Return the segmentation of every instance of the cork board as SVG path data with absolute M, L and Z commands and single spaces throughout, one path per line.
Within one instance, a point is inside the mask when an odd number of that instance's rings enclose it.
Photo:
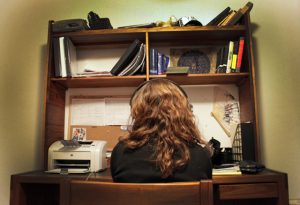
M 79 140 L 102 140 L 107 141 L 107 151 L 111 151 L 118 142 L 118 139 L 122 136 L 126 135 L 128 133 L 126 129 L 127 125 L 115 125 L 117 124 L 112 125 L 94 124 L 98 122 L 93 121 L 92 124 L 84 123 L 86 124 L 72 124 L 72 109 L 69 110 L 69 114 L 68 127 L 68 131 L 67 138 L 72 139 L 77 130 L 82 130 L 81 135 L 79 136 L 85 135 Z M 129 103 L 129 96 L 118 96 L 70 96 L 70 108 L 72 105 L 73 99 L 92 99 L 94 103 L 96 102 L 103 103 L 102 99 L 107 99 L 107 97 L 110 102 L 110 99 L 123 99 L 122 103 L 118 105 L 119 109 L 124 107 L 128 109 Z M 107 115 L 103 115 L 102 117 L 111 117 L 112 112 Z M 128 102 L 123 100 L 128 97 Z M 125 114 L 130 115 L 126 112 Z M 89 100 L 86 101 L 89 102 Z M 123 114 L 125 113 L 120 113 Z
M 86 140 L 102 140 L 107 141 L 107 150 L 110 151 L 111 151 L 118 142 L 119 137 L 123 136 L 127 134 L 127 131 L 121 129 L 121 126 L 82 126 L 78 125 L 74 126 L 71 125 L 70 127 L 68 139 L 72 139 L 72 132 L 73 128 L 85 128 L 86 130 Z

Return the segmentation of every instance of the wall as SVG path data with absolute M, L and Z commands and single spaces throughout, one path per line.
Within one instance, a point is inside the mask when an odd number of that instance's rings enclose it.
M 228 1 L 222 0 L 154 0 L 150 1 L 108 0 L 93 0 L 89 1 L 75 0 L 47 0 L 43 1 L 33 0 L 24 1 L 18 0 L 12 0 L 1 4 L 0 11 L 1 40 L 0 53 L 0 134 L 0 200 L 3 205 L 9 204 L 10 174 L 41 168 L 42 150 L 41 128 L 43 91 L 43 73 L 45 58 L 45 46 L 47 38 L 47 23 L 49 19 L 57 20 L 72 18 L 86 18 L 88 11 L 93 10 L 103 17 L 110 17 L 113 27 L 164 20 L 173 15 L 180 17 L 188 15 L 193 15 L 205 24 L 229 4 Z M 300 166 L 296 158 L 299 154 L 300 146 L 299 140 L 300 124 L 300 112 L 298 108 L 300 97 L 300 72 L 300 58 L 296 55 L 300 53 L 299 35 L 300 31 L 298 20 L 300 16 L 300 0 L 290 0 L 284 3 L 278 0 L 253 0 L 254 8 L 251 14 L 251 18 L 254 23 L 253 28 L 255 55 L 255 61 L 258 79 L 257 88 L 259 100 L 260 122 L 262 141 L 262 157 L 265 164 L 271 168 L 289 173 L 289 183 L 290 199 L 300 199 L 299 187 L 300 181 L 299 176 Z M 247 1 L 232 0 L 230 5 L 234 10 L 242 7 Z

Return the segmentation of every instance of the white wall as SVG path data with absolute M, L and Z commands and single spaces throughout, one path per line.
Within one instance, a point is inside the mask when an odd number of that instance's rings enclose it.
M 248 1 L 202 0 L 154 0 L 150 1 L 142 0 L 138 1 L 122 0 L 93 0 L 89 1 L 77 0 L 41 0 L 12 0 L 1 2 L 0 13 L 1 40 L 0 49 L 0 149 L 0 200 L 3 205 L 9 204 L 10 174 L 42 168 L 42 148 L 41 129 L 43 90 L 43 72 L 45 60 L 45 48 L 47 37 L 47 24 L 50 19 L 57 20 L 73 18 L 86 18 L 88 12 L 93 10 L 102 17 L 109 17 L 114 27 L 164 20 L 165 22 L 171 14 L 180 17 L 187 15 L 193 15 L 205 24 L 228 5 L 235 9 L 242 7 Z M 300 167 L 295 158 L 299 156 L 300 144 L 299 140 L 300 124 L 300 112 L 298 108 L 300 97 L 300 67 L 300 58 L 296 55 L 300 54 L 300 44 L 299 40 L 300 30 L 299 22 L 300 12 L 300 0 L 291 0 L 284 2 L 277 0 L 253 0 L 254 6 L 251 16 L 254 27 L 253 31 L 255 55 L 255 61 L 258 79 L 257 88 L 259 100 L 260 122 L 262 141 L 262 156 L 265 164 L 271 168 L 289 173 L 289 183 L 290 199 L 300 199 L 299 187 L 300 181 L 299 176 Z

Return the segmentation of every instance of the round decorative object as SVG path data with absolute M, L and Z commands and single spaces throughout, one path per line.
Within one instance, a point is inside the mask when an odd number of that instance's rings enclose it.
M 190 67 L 189 72 L 190 73 L 209 73 L 210 71 L 210 67 L 211 63 L 209 58 L 206 54 L 199 50 L 195 50 L 190 50 L 183 53 L 180 57 L 177 63 L 177 66 L 186 66 Z

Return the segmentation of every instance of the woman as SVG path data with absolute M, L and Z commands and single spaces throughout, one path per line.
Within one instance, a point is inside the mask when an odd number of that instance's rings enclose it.
M 187 95 L 184 90 L 173 82 L 165 79 L 154 79 L 143 84 L 134 92 L 130 101 L 131 109 L 132 127 L 127 136 L 123 137 L 113 150 L 111 158 L 111 174 L 115 182 L 164 182 L 187 181 L 198 181 L 202 179 L 208 179 L 212 177 L 212 167 L 208 150 L 199 144 L 205 144 L 205 140 L 201 138 L 200 133 L 195 123 L 195 119 Z

